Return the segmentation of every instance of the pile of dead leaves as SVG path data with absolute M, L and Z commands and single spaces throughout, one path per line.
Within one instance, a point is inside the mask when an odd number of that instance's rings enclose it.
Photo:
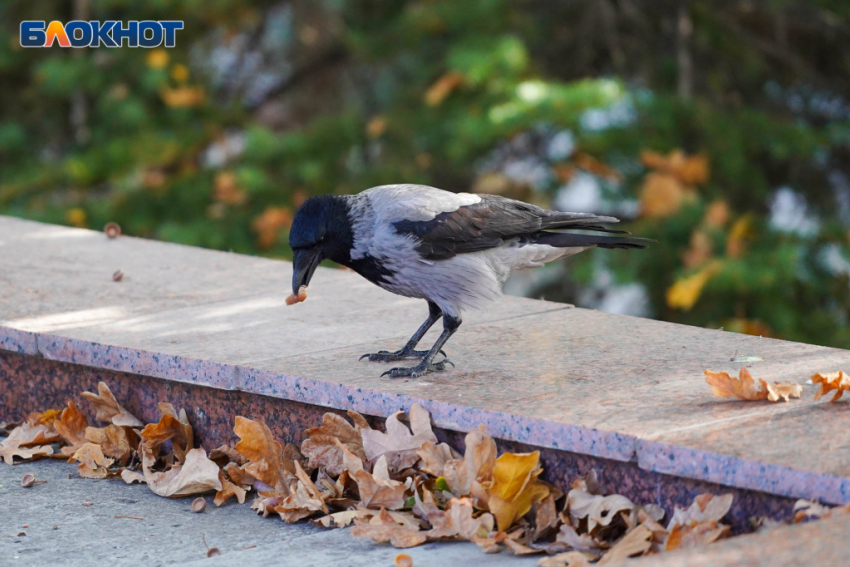
M 119 477 L 128 483 L 143 482 L 159 496 L 176 497 L 215 492 L 216 506 L 234 496 L 242 504 L 251 490 L 257 494 L 251 506 L 265 517 L 275 514 L 287 523 L 308 519 L 326 528 L 351 526 L 352 535 L 407 548 L 431 541 L 457 539 L 473 541 L 488 553 L 508 550 L 516 555 L 546 554 L 539 564 L 552 567 L 614 562 L 630 557 L 707 544 L 729 535 L 730 528 L 720 522 L 732 506 L 732 496 L 699 495 L 688 509 L 676 509 L 665 524 L 665 511 L 653 504 L 639 505 L 620 495 L 604 495 L 593 472 L 574 482 L 567 494 L 541 479 L 540 453 L 498 454 L 495 442 L 482 425 L 466 435 L 463 455 L 436 438 L 428 412 L 414 404 L 408 415 L 399 412 L 386 419 L 385 430 L 373 429 L 362 415 L 349 411 L 349 420 L 337 414 L 325 413 L 321 426 L 307 430 L 301 447 L 279 443 L 265 423 L 236 416 L 234 432 L 240 441 L 233 446 L 224 445 L 208 453 L 194 446 L 193 430 L 186 413 L 165 402 L 159 404 L 160 421 L 146 425 L 119 404 L 105 383 L 99 384 L 97 394 L 82 393 L 93 405 L 102 428 L 91 426 L 73 401 L 65 409 L 33 414 L 12 429 L 0 446 L 0 454 L 7 463 L 44 457 L 66 458 L 77 465 L 82 478 Z M 807 518 L 824 513 L 813 504 L 798 513 Z

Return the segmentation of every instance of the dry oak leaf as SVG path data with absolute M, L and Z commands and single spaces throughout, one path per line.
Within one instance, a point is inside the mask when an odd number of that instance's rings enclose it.
M 591 563 L 587 555 L 578 551 L 569 551 L 571 552 L 562 553 L 549 557 L 541 558 L 538 562 L 538 567 L 590 567 Z
M 488 482 L 485 488 L 489 496 L 488 505 L 495 518 L 500 531 L 505 531 L 517 520 L 530 511 L 533 505 L 543 500 L 548 495 L 550 491 L 547 485 L 536 478 L 542 473 L 539 463 L 539 450 L 532 453 L 522 453 L 518 454 L 506 453 L 496 459 L 492 472 L 492 482 Z
M 574 488 L 568 493 L 567 500 L 570 515 L 574 526 L 578 526 L 578 522 L 582 519 L 587 518 L 587 533 L 592 533 L 597 526 L 608 526 L 620 511 L 630 512 L 635 508 L 635 504 L 624 496 L 616 494 L 605 496 L 591 494 L 582 488 Z
M 177 465 L 164 472 L 156 472 L 151 469 L 156 461 L 153 451 L 145 444 L 141 444 L 140 448 L 142 455 L 142 468 L 146 483 L 155 494 L 165 497 L 176 497 L 192 495 L 214 490 L 219 491 L 222 487 L 219 477 L 219 467 L 207 457 L 205 450 L 201 448 L 191 450 L 187 453 L 185 462 L 182 466 Z
M 664 549 L 666 551 L 698 547 L 711 543 L 729 534 L 730 527 L 719 523 L 715 521 L 708 521 L 699 523 L 692 521 L 689 525 L 685 526 L 677 524 L 673 527 L 667 539 Z
M 171 403 L 163 402 L 158 405 L 162 415 L 158 423 L 146 425 L 140 433 L 141 436 L 150 447 L 155 448 L 170 440 L 175 456 L 180 463 L 184 462 L 186 453 L 194 444 L 193 429 L 189 423 L 185 410 L 180 410 L 179 415 Z
M 321 493 L 297 461 L 294 461 L 296 480 L 295 486 L 291 493 L 278 505 L 274 509 L 285 522 L 292 523 L 318 512 L 329 513 Z
M 713 521 L 718 522 L 728 513 L 734 500 L 734 496 L 730 494 L 719 496 L 705 493 L 697 496 L 691 506 L 685 510 L 675 506 L 673 515 L 667 527 L 667 531 L 671 531 L 675 525 L 688 526 L 693 522 L 700 523 Z
M 54 442 L 60 440 L 60 435 L 44 424 L 32 424 L 27 421 L 14 428 L 9 435 L 3 442 L 9 446 L 13 443 L 17 443 L 15 447 L 26 447 L 46 445 Z
M 85 434 L 87 426 L 87 421 L 84 415 L 79 410 L 73 401 L 68 401 L 68 406 L 62 411 L 61 415 L 53 424 L 55 430 L 60 435 L 67 445 L 61 449 L 63 455 L 70 456 L 86 442 Z
M 557 511 L 555 502 L 556 498 L 551 492 L 537 507 L 535 514 L 534 530 L 531 537 L 532 542 L 536 541 L 549 533 L 557 527 L 560 520 Z
M 52 431 L 54 430 L 53 425 L 54 421 L 59 418 L 62 410 L 52 409 L 52 408 L 42 412 L 33 412 L 27 417 L 27 421 L 32 425 L 36 425 L 38 424 L 47 426 Z
M 404 507 L 405 501 L 405 493 L 407 489 L 405 484 L 390 478 L 386 457 L 382 454 L 375 463 L 372 474 L 361 468 L 352 473 L 349 468 L 349 473 L 357 483 L 361 499 L 361 503 L 364 507 L 377 509 L 384 508 L 397 510 Z
M 408 548 L 420 545 L 428 539 L 424 532 L 420 531 L 416 528 L 407 527 L 396 522 L 386 510 L 382 509 L 379 515 L 369 521 L 363 520 L 355 520 L 355 525 L 350 529 L 354 537 L 370 538 L 377 543 L 390 542 L 395 548 Z M 378 522 L 373 522 L 376 518 Z
M 374 460 L 381 456 L 385 456 L 390 470 L 396 472 L 413 466 L 419 458 L 417 452 L 426 441 L 437 442 L 436 437 L 432 430 L 429 413 L 417 404 L 412 404 L 409 414 L 410 430 L 397 419 L 404 412 L 397 412 L 388 417 L 385 424 L 386 432 L 370 429 L 360 431 L 367 460 Z
M 109 475 L 108 467 L 115 461 L 105 456 L 100 446 L 93 443 L 87 442 L 80 447 L 71 457 L 68 462 L 79 461 L 78 468 L 81 476 L 85 478 L 105 478 Z
M 846 505 L 838 507 L 828 507 L 816 502 L 800 499 L 795 503 L 794 510 L 795 513 L 794 522 L 797 523 L 807 520 L 823 518 L 827 518 L 834 514 L 845 514 L 850 513 L 850 505 Z
M 146 481 L 144 476 L 141 472 L 132 470 L 127 468 L 125 468 L 120 471 L 120 476 L 123 481 L 128 484 L 132 484 L 135 482 L 145 483 Z
M 336 527 L 341 528 L 346 527 L 351 524 L 354 520 L 360 518 L 364 519 L 373 517 L 377 512 L 365 509 L 358 509 L 356 510 L 347 510 L 326 515 L 316 519 L 313 522 L 326 528 Z
M 98 382 L 98 394 L 84 391 L 81 395 L 92 403 L 96 410 L 96 418 L 101 421 L 108 422 L 118 426 L 139 427 L 145 426 L 144 424 L 119 404 L 105 382 Z
M 782 383 L 774 382 L 773 384 L 765 383 L 768 393 L 767 399 L 772 402 L 776 402 L 782 399 L 786 402 L 790 402 L 790 398 L 800 398 L 802 391 L 802 385 L 794 383 Z
M 820 382 L 820 388 L 816 393 L 814 399 L 818 400 L 825 394 L 832 390 L 837 390 L 829 402 L 835 402 L 843 395 L 843 391 L 850 389 L 850 377 L 842 371 L 836 371 L 834 372 L 820 373 L 814 374 L 811 378 L 812 383 L 816 384 Z
M 753 379 L 749 371 L 744 366 L 740 370 L 738 378 L 734 378 L 725 372 L 714 372 L 709 370 L 705 370 L 706 382 L 710 385 L 714 394 L 723 397 L 729 397 L 733 396 L 743 400 L 760 400 L 767 399 L 769 394 L 766 387 L 766 382 L 761 378 L 757 384 Z
M 318 468 L 325 471 L 328 475 L 336 477 L 344 470 L 342 452 L 337 444 L 337 440 L 351 452 L 360 458 L 366 461 L 366 455 L 361 437 L 361 429 L 371 429 L 362 417 L 355 412 L 348 412 L 355 422 L 355 427 L 341 416 L 331 413 L 325 413 L 322 422 L 322 426 L 305 430 L 306 437 L 301 446 L 301 452 L 308 460 L 308 468 L 313 469 Z
M 475 510 L 471 499 L 465 498 L 459 499 L 453 498 L 447 503 L 445 511 L 437 510 L 428 514 L 428 522 L 432 525 L 432 529 L 426 532 L 429 538 L 441 538 L 458 537 L 469 540 L 475 537 L 485 537 L 494 529 L 494 519 L 491 514 L 485 513 L 476 518 L 474 514 Z
M 607 551 L 598 564 L 617 563 L 627 560 L 627 558 L 645 554 L 651 549 L 653 541 L 653 532 L 645 526 L 641 524 L 629 532 L 618 541 L 611 549 Z
M 39 446 L 25 448 L 20 446 L 20 439 L 6 439 L 0 443 L 0 456 L 8 465 L 12 465 L 16 456 L 22 459 L 27 460 L 40 456 L 48 456 L 53 454 L 53 449 L 51 445 Z
M 455 496 L 460 497 L 469 495 L 473 492 L 480 493 L 486 503 L 486 493 L 480 487 L 479 481 L 490 478 L 497 456 L 495 441 L 487 434 L 484 425 L 477 427 L 465 436 L 465 452 L 463 458 L 459 458 L 456 453 L 446 443 L 436 444 L 430 441 L 425 442 L 417 453 L 422 461 L 421 470 L 437 477 L 443 477 L 450 490 Z
M 244 471 L 274 490 L 285 496 L 289 494 L 289 481 L 294 478 L 295 472 L 294 462 L 284 456 L 284 450 L 282 446 L 274 437 L 270 429 L 264 423 L 237 416 L 235 422 L 234 431 L 241 441 L 235 447 L 238 452 L 248 459 L 250 463 L 243 467 Z M 269 492 L 264 489 L 260 492 Z
M 111 424 L 104 428 L 98 428 L 90 427 L 86 428 L 85 437 L 87 442 L 100 445 L 104 455 L 114 458 L 123 463 L 129 458 L 133 451 L 131 442 L 126 429 Z
M 232 447 L 228 445 L 224 444 L 210 451 L 209 455 L 208 455 L 211 460 L 215 461 L 223 468 L 230 463 L 234 463 L 239 466 L 249 463 L 247 459 Z
M 221 489 L 217 491 L 214 500 L 214 505 L 219 506 L 235 495 L 240 504 L 244 503 L 247 492 L 244 488 L 230 481 L 224 471 L 219 471 L 219 479 L 221 483 Z
M 593 537 L 586 533 L 579 535 L 573 526 L 567 523 L 560 525 L 560 530 L 556 537 L 556 541 L 562 543 L 575 550 L 585 552 L 596 550 L 600 549 L 601 545 Z

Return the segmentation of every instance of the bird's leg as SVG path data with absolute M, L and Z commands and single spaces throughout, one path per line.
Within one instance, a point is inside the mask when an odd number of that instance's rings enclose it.
M 400 350 L 392 352 L 388 351 L 380 351 L 376 353 L 367 353 L 360 357 L 360 360 L 367 358 L 371 361 L 390 362 L 415 357 L 425 357 L 430 351 L 419 351 L 413 350 L 422 338 L 433 325 L 442 315 L 440 308 L 434 302 L 428 301 L 429 310 L 429 314 L 426 320 L 403 347 Z
M 455 332 L 462 322 L 461 318 L 443 314 L 444 330 L 433 346 L 424 357 L 420 363 L 414 367 L 401 367 L 393 368 L 383 373 L 382 376 L 388 375 L 392 378 L 403 377 L 408 377 L 415 378 L 431 372 L 440 371 L 445 369 L 446 364 L 455 364 L 446 358 L 437 362 L 432 361 L 441 350 L 446 342 Z

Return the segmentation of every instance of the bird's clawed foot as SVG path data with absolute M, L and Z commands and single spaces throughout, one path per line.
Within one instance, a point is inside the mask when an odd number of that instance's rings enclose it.
M 446 358 L 437 362 L 428 362 L 424 360 L 418 365 L 414 367 L 401 367 L 393 368 L 381 374 L 381 376 L 388 376 L 391 378 L 405 377 L 414 378 L 433 372 L 437 372 L 445 370 L 447 364 L 451 364 L 453 368 L 455 364 Z
M 363 360 L 365 358 L 372 362 L 389 362 L 401 360 L 409 358 L 423 358 L 430 352 L 426 350 L 420 351 L 406 348 L 401 349 L 393 352 L 387 351 L 380 351 L 376 353 L 368 353 L 361 356 L 359 360 Z M 446 356 L 445 352 L 441 350 L 440 353 Z

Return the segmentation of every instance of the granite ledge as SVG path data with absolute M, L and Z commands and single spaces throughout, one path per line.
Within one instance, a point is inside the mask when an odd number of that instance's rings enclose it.
M 31 333 L 0 326 L 0 349 L 93 368 L 123 372 L 225 390 L 240 391 L 342 410 L 351 409 L 365 414 L 384 417 L 418 403 L 429 410 L 436 426 L 444 429 L 465 432 L 483 423 L 494 437 L 538 447 L 565 451 L 624 462 L 635 462 L 643 470 L 788 497 L 818 500 L 831 504 L 850 503 L 850 478 L 802 470 L 640 438 L 624 433 L 608 431 L 383 391 L 252 368 L 98 343 L 43 333 Z

